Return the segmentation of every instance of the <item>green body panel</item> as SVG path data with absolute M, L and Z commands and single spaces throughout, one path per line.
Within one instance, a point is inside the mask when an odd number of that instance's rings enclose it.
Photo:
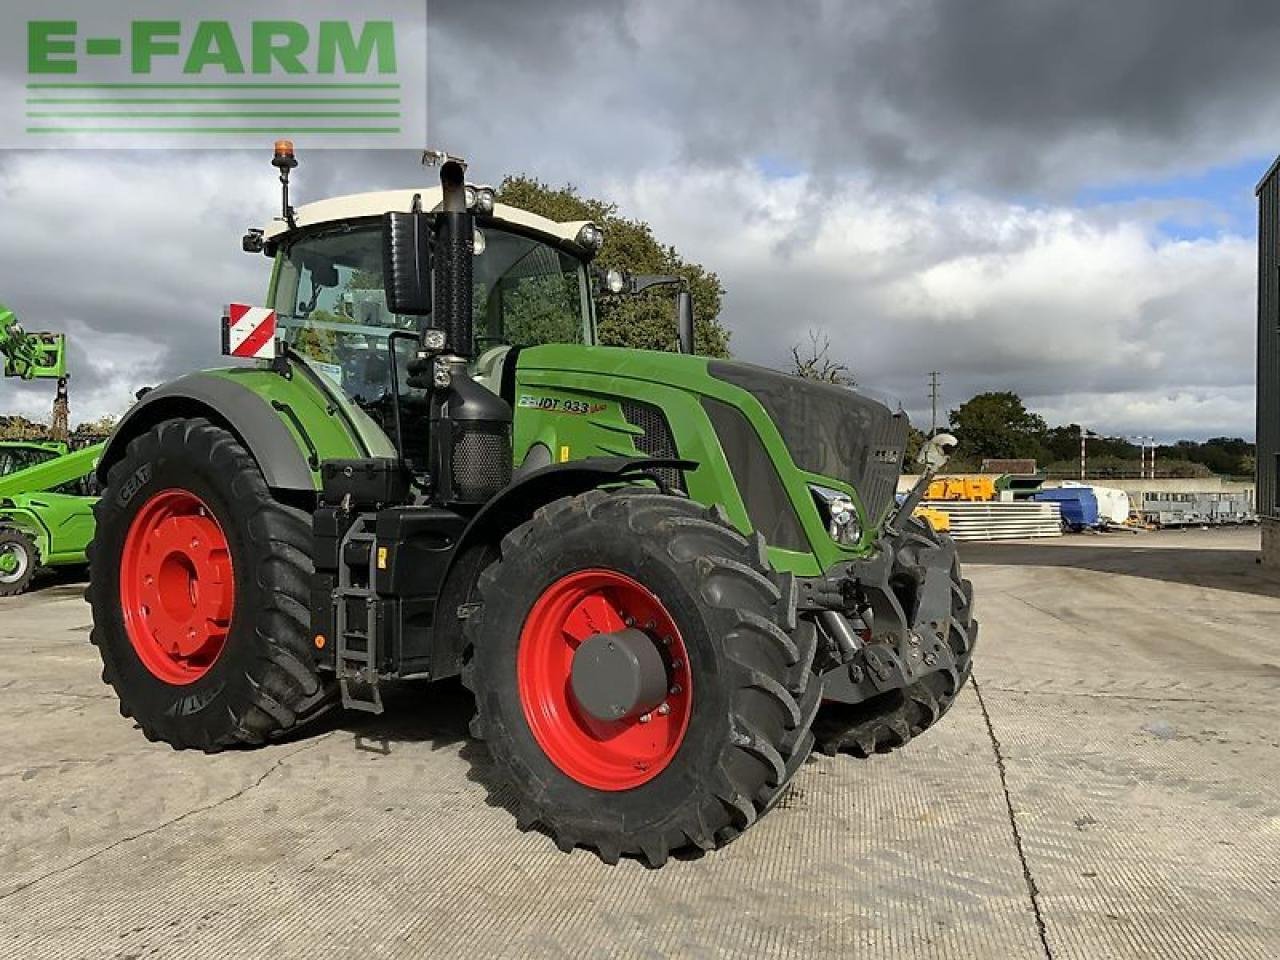
M 71 453 L 67 453 L 54 459 L 0 477 L 0 498 L 11 498 L 16 495 L 42 492 L 78 480 L 91 474 L 106 444 L 97 444 Z
M 294 413 L 298 423 L 280 411 L 281 420 L 294 438 L 302 457 L 308 460 L 314 454 L 318 461 L 369 456 L 395 457 L 395 448 L 382 430 L 338 389 L 319 385 L 327 383 L 322 374 L 312 371 L 313 376 L 296 369 L 303 361 L 290 357 L 293 376 L 284 376 L 267 366 L 238 367 L 210 370 L 205 373 L 230 380 L 258 395 L 266 403 L 284 405 Z M 314 466 L 311 471 L 316 490 L 320 489 L 320 472 Z
M 625 421 L 618 401 L 625 397 L 660 407 L 669 421 L 680 457 L 698 462 L 699 466 L 687 476 L 688 492 L 695 501 L 722 506 L 733 524 L 746 534 L 753 528 L 718 438 L 699 400 L 706 396 L 734 406 L 746 416 L 775 465 L 812 549 L 808 552 L 769 547 L 770 558 L 777 569 L 813 577 L 833 563 L 868 553 L 875 526 L 884 518 L 863 518 L 864 540 L 853 549 L 837 544 L 828 534 L 807 485 L 812 481 L 848 492 L 862 513 L 856 491 L 841 478 L 819 476 L 797 469 L 777 429 L 759 402 L 747 391 L 709 375 L 706 358 L 669 353 L 574 345 L 546 345 L 522 350 L 518 360 L 514 444 L 515 462 L 519 464 L 535 444 L 545 444 L 557 461 L 590 457 L 640 454 L 633 439 L 642 432 Z
M 86 548 L 93 536 L 94 520 L 92 508 L 98 498 L 49 493 L 32 493 L 6 497 L 0 509 L 0 524 L 16 527 L 27 533 L 36 543 L 42 566 L 86 564 Z

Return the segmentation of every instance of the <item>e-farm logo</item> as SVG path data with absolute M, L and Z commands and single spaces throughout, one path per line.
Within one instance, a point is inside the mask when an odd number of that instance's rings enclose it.
M 0 32 L 0 63 L 26 64 L 24 81 L 0 74 L 0 147 L 260 147 L 286 135 L 312 147 L 420 147 L 426 140 L 426 0 L 286 0 L 269 5 L 236 0 L 127 0 L 17 0 L 17 23 L 6 13 L 11 28 Z

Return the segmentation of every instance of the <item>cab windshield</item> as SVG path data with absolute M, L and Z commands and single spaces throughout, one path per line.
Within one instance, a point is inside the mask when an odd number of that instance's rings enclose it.
M 406 365 L 413 352 L 412 336 L 390 338 L 394 331 L 417 332 L 418 318 L 393 314 L 387 309 L 382 272 L 382 233 L 380 223 L 345 225 L 305 236 L 287 247 L 281 256 L 273 304 L 285 340 L 363 406 L 391 396 L 391 376 L 388 343 L 394 342 L 399 392 L 408 394 Z M 509 346 L 591 342 L 591 312 L 586 268 L 580 260 L 541 241 L 491 226 L 479 226 L 474 264 L 474 323 L 473 364 L 481 375 L 498 365 Z

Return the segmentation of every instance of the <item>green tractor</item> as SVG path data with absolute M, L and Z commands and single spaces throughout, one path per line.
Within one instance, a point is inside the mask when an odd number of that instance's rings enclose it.
M 185 376 L 149 392 L 122 420 L 103 455 L 89 598 L 106 681 L 149 739 L 206 751 L 269 742 L 333 705 L 379 713 L 387 680 L 461 678 L 476 698 L 472 732 L 489 750 L 477 770 L 525 828 L 537 826 L 562 848 L 591 847 L 608 863 L 632 854 L 660 866 L 675 849 L 717 847 L 738 835 L 774 804 L 813 748 L 864 756 L 898 748 L 944 715 L 968 677 L 976 632 L 971 587 L 961 576 L 952 542 L 910 516 L 922 488 L 895 509 L 907 419 L 853 392 L 736 362 L 596 345 L 592 260 L 603 240 L 596 224 L 555 222 L 497 203 L 491 189 L 466 183 L 463 162 L 438 154 L 439 186 L 340 197 L 293 208 L 288 199 L 292 144 L 279 143 L 274 161 L 284 185 L 283 217 L 246 235 L 243 246 L 272 260 L 268 308 L 230 307 L 223 323 L 224 352 L 258 362 Z M 947 437 L 927 444 L 928 475 L 946 459 Z M 681 309 L 682 344 L 691 349 L 690 310 Z
M 54 405 L 54 431 L 64 438 L 56 441 L 17 440 L 0 442 L 0 598 L 26 592 L 40 567 L 82 566 L 87 562 L 86 547 L 93 534 L 94 472 L 103 444 L 72 451 L 66 442 L 67 385 L 65 335 L 26 332 L 11 311 L 0 306 L 0 355 L 4 360 L 4 376 L 25 379 L 56 379 L 58 384 Z

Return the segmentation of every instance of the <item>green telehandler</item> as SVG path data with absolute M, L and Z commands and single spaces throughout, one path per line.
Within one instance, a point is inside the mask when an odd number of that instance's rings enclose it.
M 150 392 L 121 420 L 98 465 L 103 491 L 90 556 L 94 640 L 122 709 L 150 739 L 207 751 L 268 742 L 333 706 L 378 713 L 388 679 L 460 677 L 476 698 L 471 730 L 491 755 L 476 771 L 515 810 L 518 826 L 543 830 L 565 851 L 586 846 L 610 863 L 627 854 L 660 866 L 675 849 L 719 847 L 772 807 L 813 747 L 864 756 L 900 747 L 945 714 L 968 677 L 977 629 L 972 594 L 949 539 L 911 517 L 923 486 L 895 507 L 907 419 L 856 393 L 741 363 L 694 356 L 688 305 L 680 309 L 680 353 L 596 346 L 592 261 L 604 238 L 595 223 L 553 221 L 497 203 L 492 189 L 467 182 L 461 159 L 430 152 L 440 184 L 290 205 L 293 144 L 279 142 L 273 161 L 283 186 L 282 216 L 242 241 L 273 264 L 266 306 L 231 305 L 222 320 L 223 351 L 253 363 L 183 376 Z M 925 445 L 925 480 L 942 465 L 954 440 L 943 435 Z
M 57 379 L 57 389 L 53 409 L 52 441 L 22 440 L 0 441 L 0 598 L 26 592 L 40 567 L 82 566 L 87 563 L 86 549 L 93 532 L 94 475 L 97 459 L 106 445 L 102 443 L 72 451 L 67 442 L 68 385 L 65 334 L 27 333 L 12 312 L 0 304 L 0 355 L 4 360 L 4 376 L 25 379 Z

